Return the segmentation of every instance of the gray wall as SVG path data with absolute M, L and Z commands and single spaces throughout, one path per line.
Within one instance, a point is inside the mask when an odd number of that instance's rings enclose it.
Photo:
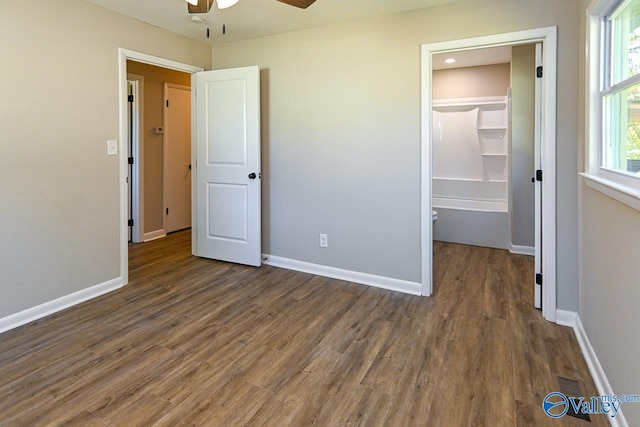
M 616 394 L 640 394 L 640 365 L 637 360 L 640 353 L 640 331 L 637 327 L 640 303 L 640 213 L 598 192 L 588 188 L 581 182 L 579 186 L 580 275 L 579 314 L 585 330 L 612 387 Z M 580 91 L 578 104 L 580 113 L 578 155 L 579 169 L 584 171 L 586 140 L 585 134 L 585 93 Z M 621 406 L 629 426 L 640 426 L 640 404 L 630 403 Z M 579 11 L 580 21 L 581 47 L 585 44 L 585 12 L 590 0 L 581 0 Z M 578 80 L 584 88 L 585 49 L 581 48 L 578 68 Z
M 120 277 L 119 175 L 118 156 L 107 156 L 106 140 L 119 138 L 118 95 L 118 46 L 205 67 L 211 66 L 210 46 L 188 39 L 78 0 L 26 2 L 17 0 L 3 0 L 0 4 L 0 49 L 3 65 L 0 69 L 0 127 L 3 131 L 0 146 L 0 288 L 0 318 L 4 317 L 72 293 Z
M 535 247 L 535 187 L 531 180 L 534 175 L 535 131 L 535 82 L 534 78 L 535 60 L 535 45 L 524 45 L 512 47 L 511 83 L 512 87 L 512 135 L 511 142 L 512 150 L 511 154 L 512 174 L 512 241 L 513 245 Z
M 582 223 L 582 274 L 580 316 L 591 343 L 616 394 L 640 394 L 640 367 L 637 360 L 640 350 L 640 332 L 638 328 L 640 299 L 640 213 L 594 190 L 584 188 L 581 193 Z M 628 403 L 621 407 L 630 426 L 640 425 L 640 403 Z
M 119 276 L 119 211 L 117 158 L 106 156 L 106 140 L 118 138 L 117 47 L 124 47 L 208 68 L 258 64 L 263 68 L 263 128 L 265 184 L 265 253 L 413 281 L 420 281 L 420 44 L 554 25 L 559 26 L 558 135 L 558 303 L 561 308 L 577 310 L 577 199 L 576 154 L 578 22 L 577 1 L 540 0 L 534 3 L 523 0 L 464 1 L 436 8 L 323 27 L 218 46 L 210 47 L 77 0 L 32 3 L 13 0 L 0 2 L 0 44 L 6 66 L 0 70 L 4 102 L 0 106 L 3 141 L 0 145 L 0 177 L 3 205 L 0 215 L 2 294 L 0 316 L 5 316 Z M 321 250 L 318 246 L 318 232 L 329 233 L 330 248 Z
M 570 310 L 577 310 L 576 143 L 577 109 L 577 84 L 575 76 L 578 52 L 578 20 L 576 0 L 559 1 L 492 0 L 483 2 L 465 1 L 436 8 L 299 31 L 213 47 L 213 67 L 218 68 L 256 64 L 263 69 L 264 210 L 263 215 L 264 251 L 274 255 L 412 281 L 420 281 L 420 44 L 549 26 L 559 26 L 558 80 L 558 306 Z M 319 232 L 329 233 L 330 248 L 318 248 Z

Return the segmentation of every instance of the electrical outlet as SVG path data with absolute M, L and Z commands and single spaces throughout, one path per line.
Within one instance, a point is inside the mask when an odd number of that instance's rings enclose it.
M 320 247 L 324 248 L 328 248 L 328 235 L 326 234 L 320 234 L 319 238 L 320 240 Z

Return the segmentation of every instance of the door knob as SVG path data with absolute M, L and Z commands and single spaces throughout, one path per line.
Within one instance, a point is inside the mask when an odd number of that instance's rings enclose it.
M 255 172 L 254 174 L 253 172 L 248 175 L 249 179 L 256 179 L 257 176 Z

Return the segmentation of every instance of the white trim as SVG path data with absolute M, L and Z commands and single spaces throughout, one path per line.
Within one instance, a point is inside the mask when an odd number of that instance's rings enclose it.
M 570 327 L 575 328 L 577 321 L 577 313 L 570 311 L 558 309 L 556 315 L 556 322 L 558 325 Z
M 127 73 L 127 80 L 135 82 L 134 105 L 134 124 L 132 145 L 133 149 L 131 155 L 134 159 L 133 170 L 132 201 L 132 210 L 134 222 L 132 229 L 132 242 L 137 243 L 144 241 L 144 183 L 142 179 L 144 176 L 144 132 L 142 132 L 144 125 L 144 76 L 130 73 Z
M 636 210 L 640 211 L 640 191 L 635 188 L 626 186 L 617 182 L 611 181 L 597 175 L 585 173 L 579 173 L 579 175 L 585 178 L 585 183 L 587 187 L 600 192 Z
M 527 246 L 515 245 L 511 244 L 510 247 L 509 251 L 514 254 L 517 254 L 531 256 L 535 256 L 535 247 Z
M 611 88 L 605 89 L 605 73 L 602 64 L 609 61 L 603 52 L 602 18 L 614 8 L 621 5 L 618 0 L 593 0 L 587 10 L 586 36 L 587 44 L 586 54 L 585 93 L 585 174 L 580 174 L 586 178 L 585 184 L 591 188 L 625 204 L 637 210 L 638 203 L 632 200 L 640 193 L 640 177 L 622 170 L 613 170 L 603 166 L 603 151 L 602 147 L 603 129 L 602 95 L 627 85 L 631 81 L 635 82 L 640 80 L 640 76 L 635 76 L 625 83 L 620 83 Z
M 193 74 L 204 70 L 203 68 L 163 58 L 157 57 L 151 55 L 122 48 L 118 48 L 119 60 L 119 69 L 118 73 L 119 89 L 119 175 L 120 197 L 120 272 L 123 285 L 128 284 L 128 204 L 127 197 L 128 191 L 126 179 L 128 166 L 127 159 L 127 141 L 128 137 L 127 122 L 127 60 L 131 60 Z
M 427 44 L 421 46 L 422 63 L 421 68 L 422 77 L 421 112 L 422 121 L 421 132 L 421 206 L 422 295 L 432 295 L 432 223 L 431 219 L 432 171 L 432 134 L 431 130 L 432 112 L 432 54 L 474 49 L 492 46 L 509 46 L 543 42 L 544 81 L 543 132 L 542 163 L 544 171 L 543 190 L 543 210 L 542 214 L 543 232 L 543 257 L 542 262 L 545 267 L 543 315 L 549 321 L 556 322 L 556 262 L 557 241 L 556 236 L 556 134 L 557 42 L 557 26 L 458 40 Z
M 147 242 L 155 240 L 166 237 L 167 233 L 164 229 L 159 229 L 161 230 L 152 231 L 154 232 L 145 233 L 143 237 L 143 242 Z
M 433 106 L 432 87 L 433 63 L 430 45 L 421 45 L 421 70 L 422 74 L 421 83 L 421 115 L 422 119 L 421 130 L 421 252 L 422 256 L 421 263 L 422 274 L 421 283 L 421 293 L 425 296 L 431 296 L 433 292 L 433 225 L 432 214 L 433 210 L 432 199 L 433 190 L 432 137 Z
M 123 283 L 122 278 L 116 278 L 106 282 L 87 288 L 78 291 L 27 309 L 0 319 L 0 333 L 10 330 L 52 314 L 113 291 L 123 287 Z
M 605 371 L 600 363 L 596 353 L 592 346 L 579 316 L 574 312 L 575 323 L 573 329 L 585 360 L 595 384 L 599 394 L 604 395 L 615 394 L 607 378 Z M 625 418 L 621 407 L 615 418 L 607 417 L 611 425 L 615 427 L 629 427 Z
M 413 295 L 421 295 L 421 283 L 407 281 L 381 276 L 341 269 L 333 267 L 315 264 L 297 260 L 264 254 L 262 257 L 263 264 L 316 275 L 370 286 L 383 289 L 401 292 Z
M 191 160 L 192 168 L 191 191 L 191 201 L 192 207 L 191 212 L 192 216 L 191 221 L 191 241 L 192 245 L 191 250 L 193 256 L 197 256 L 197 249 L 198 245 L 197 234 L 197 209 L 193 209 L 197 204 L 197 181 L 193 178 L 197 170 L 197 148 L 196 144 L 197 126 L 196 120 L 197 116 L 197 105 L 196 90 L 193 89 L 191 99 L 191 133 L 192 137 L 191 146 Z M 196 88 L 197 86 L 197 78 L 195 73 L 191 75 L 191 88 Z

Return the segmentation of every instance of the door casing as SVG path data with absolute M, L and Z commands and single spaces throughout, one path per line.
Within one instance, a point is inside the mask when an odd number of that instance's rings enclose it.
M 144 76 L 132 74 L 128 74 L 126 78 L 134 83 L 134 91 L 133 116 L 131 149 L 130 156 L 134 158 L 134 162 L 132 166 L 131 199 L 131 207 L 134 224 L 132 228 L 131 241 L 137 243 L 144 241 L 144 183 L 141 178 L 144 176 L 143 155 L 143 134 L 141 131 L 141 125 L 144 115 Z
M 128 166 L 128 124 L 128 99 L 127 60 L 131 60 L 191 74 L 193 79 L 193 74 L 204 70 L 204 68 L 167 59 L 119 47 L 119 128 L 119 180 L 120 210 L 120 272 L 123 286 L 128 283 L 128 227 L 127 223 L 128 217 L 128 186 L 127 182 Z M 192 93 L 192 112 L 194 108 L 194 97 Z M 193 163 L 194 150 L 192 144 L 192 165 Z M 192 122 L 192 135 L 194 134 L 193 121 Z

